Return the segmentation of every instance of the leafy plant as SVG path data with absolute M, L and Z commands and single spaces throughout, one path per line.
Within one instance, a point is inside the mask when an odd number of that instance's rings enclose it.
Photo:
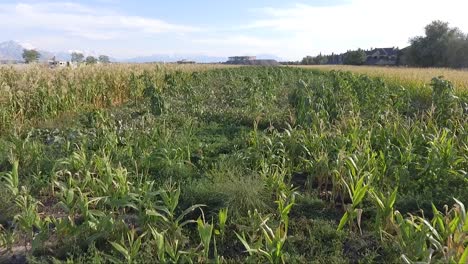
M 253 236 L 255 240 L 248 242 L 244 234 L 242 236 L 236 233 L 238 238 L 250 254 L 255 254 L 267 260 L 271 263 L 285 263 L 285 257 L 284 246 L 288 237 L 289 219 L 289 215 L 295 200 L 295 196 L 294 194 L 290 197 L 282 197 L 277 201 L 278 207 L 277 212 L 279 216 L 279 223 L 276 228 L 272 228 L 267 224 L 270 219 L 270 216 L 263 217 L 257 212 L 255 212 L 255 216 L 260 220 L 260 226 L 261 236 Z
M 124 258 L 126 263 L 138 263 L 137 258 L 142 244 L 142 240 L 146 233 L 144 233 L 136 237 L 136 231 L 133 229 L 127 233 L 126 239 L 122 238 L 119 243 L 110 241 L 113 248 L 121 254 Z M 111 257 L 110 260 L 116 263 L 120 263 L 120 261 Z

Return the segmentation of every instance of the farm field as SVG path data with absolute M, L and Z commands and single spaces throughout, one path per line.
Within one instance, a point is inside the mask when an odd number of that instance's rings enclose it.
M 298 66 L 301 67 L 323 70 L 327 71 L 334 70 L 348 71 L 360 74 L 366 74 L 370 76 L 387 78 L 391 81 L 397 82 L 409 85 L 424 86 L 429 85 L 432 78 L 442 76 L 453 83 L 457 90 L 468 90 L 468 69 L 457 70 L 445 68 L 418 68 L 396 67 L 361 66 L 341 65 L 316 65 L 312 66 Z
M 412 77 L 389 69 L 388 73 L 364 72 L 368 75 L 317 68 L 281 67 L 167 66 L 149 65 L 100 65 L 68 69 L 22 68 L 0 67 L 0 262 L 33 263 L 373 263 L 408 263 L 425 262 L 466 263 L 468 259 L 468 218 L 465 207 L 468 203 L 468 102 L 466 73 L 457 73 L 454 83 L 419 72 Z

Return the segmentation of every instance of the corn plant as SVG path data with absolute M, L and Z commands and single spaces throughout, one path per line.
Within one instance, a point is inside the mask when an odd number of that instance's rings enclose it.
M 395 214 L 398 226 L 397 240 L 404 253 L 401 258 L 407 263 L 414 263 L 419 261 L 423 261 L 429 263 L 433 261 L 441 261 L 445 263 L 466 263 L 468 259 L 468 249 L 467 245 L 468 237 L 468 219 L 465 208 L 463 203 L 455 199 L 455 204 L 453 208 L 449 210 L 446 206 L 446 213 L 442 213 L 433 206 L 433 216 L 432 220 L 427 219 L 422 216 L 416 216 L 410 215 L 405 220 L 397 210 Z
M 11 172 L 7 172 L 2 175 L 0 174 L 2 180 L 5 181 L 5 186 L 10 192 L 13 197 L 17 196 L 19 193 L 19 175 L 18 170 L 19 164 L 19 160 L 15 159 L 14 159 L 12 163 L 12 168 Z
M 283 249 L 288 237 L 289 219 L 289 214 L 295 202 L 295 193 L 290 197 L 283 197 L 276 201 L 278 205 L 277 212 L 279 218 L 279 222 L 276 228 L 269 226 L 268 223 L 270 219 L 270 216 L 263 217 L 257 212 L 255 212 L 255 216 L 260 220 L 260 228 L 261 236 L 250 236 L 256 239 L 252 241 L 247 241 L 245 234 L 240 235 L 236 233 L 237 236 L 244 246 L 249 254 L 254 254 L 265 259 L 270 263 L 285 263 L 286 254 Z
M 116 242 L 110 241 L 110 243 L 114 249 L 120 253 L 124 258 L 126 263 L 139 263 L 138 258 L 137 258 L 142 244 L 142 240 L 146 233 L 144 233 L 136 237 L 136 231 L 133 229 L 127 232 L 126 238 L 122 237 L 120 241 Z M 115 263 L 122 263 L 118 259 L 108 256 L 111 261 Z
M 209 259 L 210 246 L 213 234 L 214 227 L 213 223 L 209 223 L 204 220 L 204 215 L 203 218 L 198 218 L 197 221 L 197 229 L 201 242 L 203 246 L 203 256 L 205 260 Z
M 344 178 L 342 178 L 342 181 L 345 186 L 350 198 L 352 203 L 345 206 L 346 211 L 340 221 L 338 226 L 338 230 L 342 230 L 345 225 L 348 224 L 353 232 L 355 226 L 354 221 L 356 218 L 356 223 L 360 233 L 362 233 L 361 227 L 361 223 L 362 209 L 358 208 L 364 199 L 370 187 L 369 184 L 365 183 L 366 178 L 364 174 L 360 175 L 356 164 L 353 158 L 350 157 L 346 162 L 349 170 L 349 182 Z
M 449 81 L 441 79 L 444 77 L 432 78 L 431 84 L 433 91 L 432 98 L 433 104 L 436 109 L 436 116 L 439 121 L 445 124 L 458 114 L 461 110 L 458 104 L 458 97 L 454 93 L 454 89 L 453 84 Z
M 35 229 L 38 229 L 42 227 L 41 219 L 38 211 L 38 207 L 42 204 L 35 199 L 27 192 L 26 188 L 23 187 L 20 194 L 15 198 L 16 205 L 20 208 L 21 212 L 14 217 L 15 221 L 20 229 L 26 234 L 26 238 L 25 242 L 34 240 L 35 234 Z M 25 248 L 27 249 L 27 244 L 24 244 Z
M 178 239 L 173 239 L 167 236 L 166 231 L 158 231 L 155 227 L 149 226 L 152 236 L 156 245 L 156 252 L 158 260 L 162 263 L 179 263 L 183 259 L 186 254 L 186 252 L 182 250 L 181 245 L 182 241 Z
M 223 238 L 225 234 L 226 223 L 228 218 L 228 208 L 222 208 L 224 209 L 220 209 L 218 213 L 218 229 L 215 230 L 215 234 L 219 235 Z
M 17 240 L 16 234 L 14 229 L 5 229 L 1 224 L 0 227 L 0 248 L 2 248 L 6 250 L 7 253 L 8 252 L 12 253 L 13 245 L 14 245 L 16 240 Z M 6 253 L 5 252 L 1 252 L 4 253 Z
M 386 194 L 374 189 L 370 189 L 369 192 L 371 198 L 376 206 L 377 211 L 376 220 L 376 227 L 381 230 L 379 231 L 392 232 L 395 226 L 394 217 L 394 205 L 396 201 L 398 189 L 395 189 L 391 194 Z

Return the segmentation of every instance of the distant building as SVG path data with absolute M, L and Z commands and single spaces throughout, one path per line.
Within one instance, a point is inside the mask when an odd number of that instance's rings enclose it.
M 399 53 L 399 49 L 397 48 L 391 47 L 393 48 L 378 48 L 367 51 L 366 52 L 367 58 L 366 62 L 366 65 L 396 65 L 398 60 Z
M 367 56 L 366 60 L 365 65 L 370 65 L 391 66 L 398 65 L 402 62 L 399 60 L 402 53 L 398 48 L 393 47 L 391 48 L 376 48 L 368 50 L 365 50 L 366 56 Z M 326 56 L 327 60 L 326 64 L 337 65 L 344 64 L 344 60 L 347 53 L 341 54 L 334 54 Z
M 49 67 L 53 68 L 58 67 L 64 67 L 71 66 L 71 62 L 67 61 L 57 61 L 54 56 L 53 58 L 48 60 L 48 63 Z
M 234 64 L 240 63 L 244 63 L 250 61 L 254 61 L 256 60 L 256 56 L 232 56 L 234 57 L 229 57 L 227 63 Z
M 196 62 L 195 61 L 191 61 L 187 60 L 184 59 L 184 60 L 177 61 L 178 64 L 196 64 Z

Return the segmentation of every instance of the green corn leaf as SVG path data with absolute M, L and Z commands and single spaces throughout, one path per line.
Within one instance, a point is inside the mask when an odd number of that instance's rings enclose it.
M 252 249 L 248 243 L 246 241 L 244 234 L 242 235 L 244 236 L 240 236 L 236 231 L 235 233 L 236 235 L 241 242 L 244 246 L 245 247 L 247 252 L 252 253 Z
M 179 222 L 188 214 L 194 211 L 195 209 L 200 208 L 205 206 L 207 205 L 199 204 L 195 204 L 197 205 L 193 205 L 188 208 L 182 212 L 176 220 L 178 222 Z
M 348 222 L 349 214 L 350 213 L 346 212 L 345 213 L 341 219 L 339 224 L 337 230 L 339 230 L 339 231 L 343 229 L 343 228 L 346 224 Z
M 464 264 L 468 263 L 468 246 L 467 246 L 464 251 L 458 263 L 460 264 Z
M 115 242 L 110 242 L 111 244 L 114 248 L 115 249 L 119 252 L 127 259 L 130 257 L 128 250 L 126 249 L 121 245 Z

